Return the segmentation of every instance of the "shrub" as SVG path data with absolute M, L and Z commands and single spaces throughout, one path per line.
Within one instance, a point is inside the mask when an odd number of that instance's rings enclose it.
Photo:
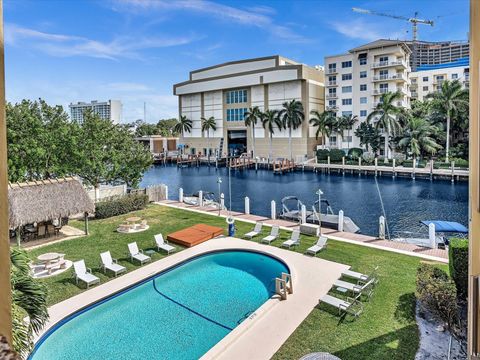
M 318 149 L 316 153 L 317 155 L 317 159 L 318 161 L 322 161 L 327 160 L 328 157 L 330 152 L 328 149 Z
M 450 274 L 452 278 L 455 283 L 459 297 L 463 299 L 467 299 L 468 287 L 468 239 L 451 239 L 449 247 L 449 264 Z
M 330 152 L 330 158 L 331 162 L 341 162 L 342 160 L 342 159 L 345 155 L 344 151 L 343 151 L 339 149 L 331 149 Z
M 448 276 L 446 272 L 435 266 L 430 264 L 422 263 L 418 268 L 417 272 L 416 287 L 416 296 L 420 303 L 436 317 L 445 322 L 450 329 L 456 329 L 458 324 L 458 317 L 457 294 L 455 284 Z
M 357 160 L 361 157 L 363 153 L 363 149 L 359 148 L 352 148 L 348 150 L 348 154 L 349 158 L 353 160 Z
M 124 196 L 106 199 L 101 201 L 96 204 L 95 217 L 99 219 L 102 219 L 124 214 L 133 211 L 140 210 L 146 207 L 148 203 L 148 196 L 144 194 L 130 194 Z
M 458 158 L 456 158 L 451 160 L 455 162 L 455 167 L 463 168 L 467 168 L 469 167 L 469 163 L 468 160 L 460 159 Z

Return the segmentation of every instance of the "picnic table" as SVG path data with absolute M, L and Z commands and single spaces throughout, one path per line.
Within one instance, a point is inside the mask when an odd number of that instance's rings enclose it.
M 52 252 L 48 253 L 42 254 L 37 257 L 37 258 L 44 266 L 46 270 L 48 270 L 49 275 L 52 272 L 53 268 L 57 267 L 61 268 L 66 265 L 65 264 L 64 258 L 65 254 L 55 253 L 56 252 Z

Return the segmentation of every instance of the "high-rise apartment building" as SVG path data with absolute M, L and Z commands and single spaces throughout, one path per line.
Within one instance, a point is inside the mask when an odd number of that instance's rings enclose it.
M 380 100 L 381 94 L 398 91 L 403 95 L 395 104 L 400 107 L 410 107 L 410 91 L 409 87 L 410 81 L 409 76 L 410 72 L 409 59 L 411 52 L 410 48 L 402 41 L 381 39 L 352 49 L 346 54 L 325 57 L 325 89 L 326 109 L 335 111 L 338 116 L 353 114 L 358 116 L 360 121 L 355 125 L 354 129 L 362 122 L 366 120 L 368 114 L 373 110 Z M 352 130 L 349 137 L 347 131 L 342 134 L 332 134 L 327 142 L 328 146 L 335 148 L 359 147 L 359 139 L 354 136 Z
M 416 41 L 415 43 L 412 41 L 405 41 L 412 51 L 412 55 L 410 63 L 412 71 L 418 71 L 418 67 L 426 65 L 435 65 L 454 62 L 460 59 L 469 57 L 469 41 L 452 41 L 436 42 Z
M 82 102 L 72 103 L 69 105 L 71 117 L 72 121 L 83 122 L 83 114 L 85 110 L 90 110 L 99 115 L 103 119 L 108 119 L 115 123 L 120 123 L 122 116 L 122 103 L 118 100 L 110 100 L 102 102 L 96 101 L 92 101 L 89 103 Z

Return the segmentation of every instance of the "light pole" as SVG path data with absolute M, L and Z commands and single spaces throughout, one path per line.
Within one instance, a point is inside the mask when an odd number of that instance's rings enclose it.
M 323 191 L 322 193 L 321 189 L 317 189 L 319 190 L 315 193 L 318 195 L 319 211 L 318 213 L 319 227 L 319 235 L 321 235 L 321 195 L 323 195 Z
M 219 194 L 218 201 L 219 199 L 218 207 L 219 211 L 218 212 L 218 216 L 222 215 L 221 214 L 221 188 L 222 180 L 219 176 L 217 180 L 218 188 L 218 196 Z

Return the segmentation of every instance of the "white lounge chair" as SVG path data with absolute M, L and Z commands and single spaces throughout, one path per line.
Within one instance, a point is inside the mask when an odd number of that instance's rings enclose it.
M 378 266 L 376 266 L 373 271 L 369 274 L 364 274 L 350 270 L 346 270 L 342 272 L 342 275 L 346 277 L 353 278 L 353 279 L 362 281 L 367 282 L 372 279 L 376 280 L 375 281 L 375 284 L 378 283 L 378 278 L 376 274 L 377 270 L 378 270 Z
M 272 226 L 271 230 L 270 235 L 269 235 L 265 237 L 260 241 L 263 243 L 267 243 L 269 244 L 278 238 L 279 234 L 279 226 Z
M 344 300 L 327 294 L 319 301 L 325 303 L 337 308 L 340 316 L 342 312 L 349 313 L 357 318 L 363 311 L 363 304 L 358 301 L 358 297 L 354 298 L 348 298 Z
M 245 238 L 247 238 L 251 239 L 256 236 L 261 232 L 263 224 L 261 222 L 257 222 L 255 225 L 254 230 L 249 232 L 244 235 Z
M 320 235 L 315 245 L 312 246 L 307 249 L 306 252 L 307 253 L 313 254 L 314 256 L 320 251 L 327 247 L 327 243 L 328 239 L 326 236 Z
M 75 275 L 75 277 L 77 285 L 78 285 L 79 280 L 80 280 L 86 283 L 87 289 L 90 285 L 101 282 L 100 281 L 100 279 L 96 276 L 92 274 L 92 270 L 90 268 L 86 268 L 86 266 L 84 261 L 83 259 L 73 263 Z
M 133 262 L 134 259 L 140 262 L 142 266 L 145 262 L 147 262 L 151 260 L 151 258 L 143 253 L 143 250 L 139 250 L 136 242 L 134 242 L 128 244 L 128 248 L 131 261 Z
M 294 230 L 293 229 L 292 234 L 290 239 L 283 242 L 282 247 L 286 247 L 289 248 L 292 246 L 298 246 L 300 243 L 300 234 L 299 230 Z
M 126 267 L 122 266 L 117 263 L 117 259 L 113 259 L 109 250 L 100 254 L 102 264 L 101 265 L 102 268 L 105 274 L 107 270 L 113 271 L 115 278 L 118 274 L 126 271 Z
M 368 297 L 372 296 L 373 291 L 374 279 L 372 279 L 367 282 L 359 281 L 359 283 L 355 284 L 341 280 L 339 280 L 335 281 L 334 286 L 338 287 L 339 288 L 345 289 L 351 292 L 356 295 L 365 295 Z
M 161 249 L 167 252 L 167 254 L 171 254 L 169 253 L 176 250 L 177 249 L 173 246 L 168 244 L 168 242 L 164 240 L 163 236 L 162 234 L 158 234 L 154 236 L 156 245 L 158 252 Z

